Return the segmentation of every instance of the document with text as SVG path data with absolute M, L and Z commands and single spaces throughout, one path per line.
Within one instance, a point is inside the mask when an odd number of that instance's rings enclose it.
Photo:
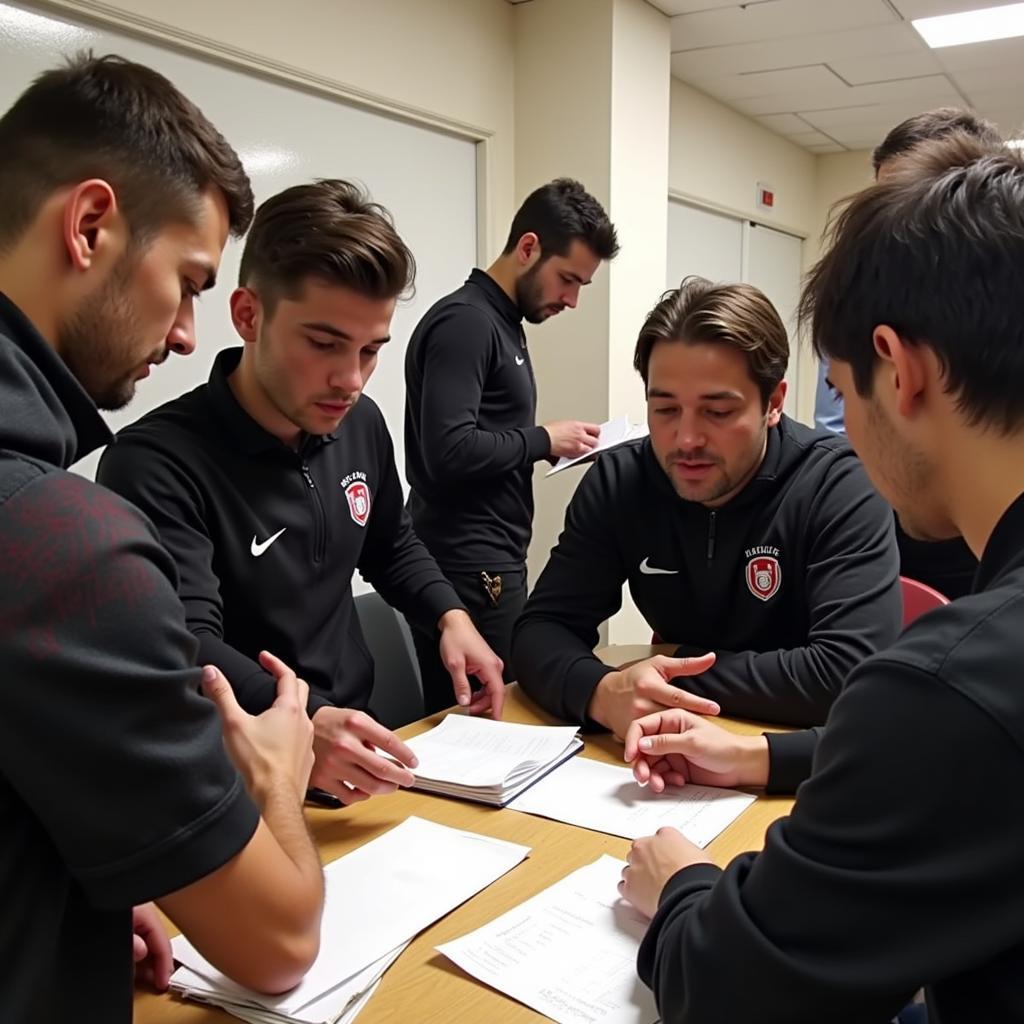
M 618 896 L 617 887 L 625 862 L 606 855 L 581 868 L 480 929 L 436 948 L 470 975 L 562 1024 L 652 1024 L 659 1018 L 652 994 L 639 979 L 635 967 L 638 949 L 648 921 Z
M 756 798 L 752 795 L 734 790 L 688 784 L 682 787 L 668 787 L 661 795 L 637 784 L 630 769 L 578 756 L 555 770 L 511 802 L 510 809 L 558 820 L 593 830 L 631 839 L 652 834 L 665 825 L 674 827 L 702 849 L 735 820 Z
M 512 869 L 530 853 L 529 847 L 445 826 L 413 815 L 399 825 L 324 867 L 326 891 L 319 956 L 299 986 L 280 996 L 266 996 L 240 988 L 207 963 L 185 938 L 175 941 L 175 958 L 238 1002 L 241 991 L 247 1003 L 290 1017 L 388 956 L 415 935 Z
M 545 475 L 550 476 L 574 465 L 594 459 L 598 455 L 629 441 L 645 437 L 649 434 L 647 424 L 632 424 L 627 416 L 622 416 L 601 424 L 599 438 L 595 447 L 582 455 L 571 458 L 561 457 Z
M 577 752 L 584 745 L 575 726 L 526 725 L 449 713 L 438 726 L 405 742 L 416 753 L 419 763 L 414 772 L 416 780 L 413 788 L 427 792 L 459 797 L 495 805 L 503 805 L 553 768 Z

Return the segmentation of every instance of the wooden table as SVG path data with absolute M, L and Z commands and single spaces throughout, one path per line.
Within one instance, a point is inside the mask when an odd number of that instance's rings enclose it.
M 359 1024 L 446 1024 L 458 1021 L 498 1024 L 543 1021 L 547 1018 L 469 977 L 434 950 L 435 946 L 472 931 L 604 853 L 624 860 L 630 841 L 519 812 L 401 790 L 390 796 L 374 798 L 345 811 L 308 809 L 308 817 L 326 864 L 416 814 L 458 829 L 476 831 L 532 847 L 527 860 L 418 936 L 385 975 L 379 988 L 358 1018 Z M 760 796 L 735 822 L 706 848 L 711 859 L 722 867 L 738 853 L 761 848 L 766 827 L 790 809 L 791 799 Z M 235 1019 L 223 1011 L 188 1003 L 170 995 L 139 993 L 135 1001 L 135 1024 L 220 1024 Z M 508 690 L 504 720 L 534 724 L 558 724 L 513 685 Z M 622 765 L 621 745 L 608 735 L 587 736 L 583 756 Z M 652 648 L 638 645 L 607 648 L 597 653 L 609 664 L 622 664 L 650 655 Z M 399 734 L 408 739 L 440 722 L 443 713 L 405 727 Z M 722 725 L 738 733 L 760 733 L 763 728 L 753 723 L 722 719 Z

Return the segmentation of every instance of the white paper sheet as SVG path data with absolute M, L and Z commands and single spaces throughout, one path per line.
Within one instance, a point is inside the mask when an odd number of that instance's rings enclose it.
M 670 787 L 660 795 L 637 784 L 629 768 L 607 764 L 583 757 L 576 757 L 556 769 L 512 801 L 508 808 L 537 815 L 630 839 L 651 835 L 664 825 L 675 827 L 702 849 L 727 827 L 755 800 L 754 796 L 734 790 L 692 785 Z
M 260 995 L 230 982 L 209 965 L 202 974 L 184 966 L 179 967 L 172 977 L 172 989 L 187 997 L 216 1005 L 252 1024 L 275 1024 L 282 1021 L 290 1021 L 296 1024 L 348 1024 L 365 1004 L 386 971 L 409 944 L 404 943 L 359 973 L 300 1009 L 287 1015 L 255 1004 Z M 186 941 L 179 936 L 172 940 L 172 945 Z M 218 976 L 222 979 L 220 984 L 209 979 Z
M 622 416 L 601 425 L 598 443 L 594 448 L 580 456 L 571 458 L 561 457 L 545 475 L 550 476 L 572 466 L 592 459 L 602 452 L 634 439 L 645 437 L 649 432 L 646 424 L 631 424 L 627 416 Z
M 457 830 L 415 816 L 325 867 L 326 892 L 320 954 L 303 981 L 286 995 L 271 997 L 250 993 L 257 1004 L 280 1013 L 294 1013 L 366 968 L 502 876 L 527 856 L 530 848 L 475 833 Z M 200 975 L 213 970 L 183 937 L 174 956 Z M 217 984 L 234 985 L 227 978 L 215 971 Z
M 449 713 L 434 729 L 406 741 L 420 761 L 414 773 L 420 779 L 478 787 L 491 787 L 505 785 L 555 759 L 571 745 L 578 732 L 574 726 L 533 726 Z
M 472 976 L 563 1024 L 651 1024 L 659 1018 L 652 995 L 638 978 L 635 965 L 638 948 L 648 922 L 618 896 L 617 885 L 625 862 L 606 856 L 573 873 L 480 929 L 436 948 Z

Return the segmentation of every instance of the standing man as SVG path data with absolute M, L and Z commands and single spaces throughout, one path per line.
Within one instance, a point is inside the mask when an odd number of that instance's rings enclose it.
M 118 408 L 130 401 L 138 381 L 172 352 L 186 356 L 195 348 L 193 304 L 197 294 L 212 287 L 227 236 L 243 234 L 252 216 L 252 189 L 236 154 L 200 111 L 157 72 L 116 57 L 81 56 L 39 77 L 0 120 L 0 524 L 0 652 L 5 670 L 0 688 L 0 999 L 4 1020 L 45 1024 L 81 1019 L 127 1024 L 132 1018 L 132 960 L 164 988 L 171 969 L 169 944 L 149 905 L 153 899 L 215 966 L 242 985 L 276 993 L 295 986 L 318 952 L 323 891 L 319 857 L 303 822 L 301 803 L 312 762 L 312 728 L 304 711 L 305 684 L 271 655 L 261 655 L 276 694 L 256 719 L 239 709 L 227 680 L 210 666 L 200 669 L 176 591 L 177 569 L 150 525 L 128 503 L 66 468 L 111 437 L 96 408 Z
M 851 199 L 833 228 L 829 250 L 809 276 L 801 307 L 817 352 L 830 360 L 831 382 L 845 401 L 847 431 L 874 483 L 914 534 L 963 536 L 980 559 L 976 591 L 915 620 L 893 645 L 854 668 L 822 731 L 741 738 L 684 711 L 665 711 L 633 723 L 624 750 L 638 777 L 659 791 L 666 780 L 798 791 L 792 815 L 770 826 L 763 852 L 742 854 L 721 871 L 673 828 L 634 843 L 620 889 L 652 922 L 639 953 L 639 974 L 654 990 L 665 1024 L 752 1020 L 804 1024 L 888 1021 L 924 986 L 931 1024 L 1019 1021 L 1024 1011 L 1024 828 L 1024 694 L 1020 668 L 1024 658 L 1024 333 L 1024 157 L 1009 150 L 989 151 L 969 137 L 952 135 L 907 154 L 902 168 Z
M 820 725 L 854 665 L 895 639 L 901 621 L 891 512 L 870 485 L 859 461 L 844 440 L 793 421 L 783 414 L 789 347 L 786 329 L 767 296 L 749 284 L 717 284 L 692 276 L 663 296 L 640 330 L 633 363 L 645 386 L 649 437 L 603 454 L 584 476 L 567 510 L 564 529 L 514 631 L 514 664 L 521 687 L 552 714 L 584 725 L 605 727 L 622 738 L 633 719 L 663 706 L 711 712 L 719 705 L 727 714 L 793 725 Z M 675 658 L 655 657 L 620 671 L 595 657 L 599 626 L 620 608 L 624 582 L 653 632 L 677 647 Z M 683 673 L 688 694 L 670 681 Z M 693 656 L 715 651 L 714 663 Z
M 1001 148 L 1005 143 L 994 125 L 969 111 L 956 108 L 939 108 L 910 117 L 893 128 L 873 152 L 872 159 L 876 181 L 898 170 L 904 157 L 922 143 L 941 139 L 953 133 L 964 133 L 988 148 Z M 962 537 L 934 538 L 909 536 L 897 516 L 896 536 L 899 549 L 902 575 L 923 582 L 951 599 L 971 592 L 978 561 Z M 828 362 L 822 361 L 820 365 L 815 405 L 815 420 L 818 425 L 837 433 L 844 433 L 842 400 L 828 382 Z
M 238 287 L 231 297 L 231 317 L 244 346 L 219 352 L 208 382 L 124 428 L 101 460 L 98 479 L 146 512 L 178 566 L 187 622 L 199 642 L 201 660 L 220 666 L 234 681 L 242 706 L 257 713 L 273 701 L 273 681 L 256 657 L 269 644 L 297 666 L 310 686 L 309 712 L 315 729 L 313 784 L 347 804 L 412 784 L 415 759 L 408 747 L 366 713 L 373 685 L 373 664 L 356 615 L 351 583 L 357 569 L 385 599 L 433 634 L 447 667 L 448 697 L 476 712 L 489 709 L 499 718 L 504 694 L 500 663 L 475 629 L 453 589 L 414 533 L 405 510 L 390 437 L 379 408 L 363 391 L 388 340 L 396 299 L 412 285 L 415 263 L 386 211 L 348 181 L 326 180 L 287 189 L 260 205 L 243 249 Z M 487 690 L 472 700 L 467 672 L 483 678 Z M 401 765 L 376 752 L 387 750 Z
M 504 251 L 486 271 L 475 269 L 461 288 L 435 303 L 418 325 L 407 349 L 405 369 L 407 392 L 405 430 L 409 507 L 415 528 L 457 590 L 479 629 L 504 663 L 504 679 L 511 682 L 511 631 L 526 596 L 526 554 L 532 531 L 533 509 L 532 474 L 535 461 L 582 455 L 595 446 L 600 431 L 597 425 L 568 420 L 535 426 L 537 391 L 522 321 L 537 324 L 577 304 L 581 288 L 589 284 L 602 261 L 613 259 L 618 249 L 615 229 L 600 204 L 576 180 L 558 179 L 531 192 L 515 216 Z M 437 655 L 436 633 L 413 626 L 428 713 L 448 705 L 444 665 Z

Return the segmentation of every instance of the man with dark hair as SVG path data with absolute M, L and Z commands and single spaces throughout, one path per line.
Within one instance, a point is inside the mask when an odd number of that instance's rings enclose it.
M 535 425 L 537 391 L 522 321 L 537 324 L 577 304 L 581 287 L 588 285 L 602 261 L 613 259 L 618 250 L 616 232 L 602 206 L 576 181 L 562 178 L 541 187 L 529 195 L 515 215 L 504 251 L 486 272 L 476 268 L 461 288 L 436 302 L 416 327 L 406 354 L 405 372 L 407 389 L 405 428 L 407 474 L 410 485 L 409 509 L 417 531 L 452 582 L 481 632 L 503 661 L 505 681 L 511 681 L 511 631 L 526 596 L 526 559 L 533 519 L 532 465 L 539 460 L 579 456 L 595 446 L 600 427 L 572 420 Z M 413 626 L 428 713 L 446 706 L 445 668 L 437 656 L 435 634 Z
M 783 415 L 789 347 L 786 331 L 774 307 L 759 290 L 747 284 L 717 285 L 693 276 L 665 295 L 649 315 L 638 337 L 634 363 L 647 389 L 649 438 L 603 454 L 580 483 L 566 514 L 565 528 L 514 630 L 513 659 L 520 686 L 545 708 L 562 718 L 625 735 L 631 721 L 660 707 L 680 706 L 794 725 L 821 724 L 851 667 L 895 638 L 901 619 L 891 515 L 869 484 L 858 461 L 842 439 L 803 426 Z M 624 582 L 653 632 L 677 647 L 674 658 L 656 657 L 619 671 L 595 657 L 599 625 L 619 609 Z M 689 694 L 671 682 L 686 674 Z
M 231 297 L 231 319 L 245 346 L 219 352 L 208 382 L 123 429 L 101 460 L 98 478 L 147 513 L 178 566 L 188 625 L 199 641 L 201 659 L 221 666 L 233 680 L 242 706 L 256 712 L 273 700 L 273 681 L 255 657 L 268 644 L 297 666 L 311 687 L 308 708 L 315 729 L 313 785 L 347 804 L 414 782 L 410 772 L 375 750 L 381 747 L 406 766 L 415 766 L 411 750 L 366 712 L 373 685 L 373 666 L 356 613 L 350 584 L 357 568 L 384 598 L 423 627 L 434 630 L 459 703 L 500 717 L 503 694 L 500 663 L 474 628 L 454 591 L 414 534 L 405 510 L 390 437 L 377 404 L 362 393 L 389 335 L 396 299 L 413 284 L 414 261 L 386 212 L 348 181 L 326 180 L 287 189 L 260 205 L 244 247 L 239 286 Z M 487 691 L 471 699 L 467 671 L 484 678 Z
M 79 1018 L 130 1022 L 132 954 L 158 986 L 165 987 L 172 967 L 169 943 L 151 905 L 153 898 L 220 970 L 246 986 L 277 993 L 294 986 L 317 954 L 323 893 L 319 856 L 303 825 L 301 800 L 312 762 L 311 726 L 304 712 L 305 684 L 266 651 L 262 656 L 277 695 L 270 710 L 254 719 L 238 708 L 226 679 L 210 665 L 200 671 L 176 591 L 177 571 L 150 525 L 128 503 L 65 468 L 111 437 L 96 409 L 123 406 L 151 365 L 195 349 L 193 301 L 212 285 L 227 235 L 244 233 L 252 214 L 252 192 L 238 157 L 201 112 L 158 73 L 118 58 L 84 56 L 39 77 L 0 120 L 0 405 L 5 409 L 0 424 L 0 645 L 6 670 L 0 710 L 0 890 L 5 908 L 0 924 L 0 1002 L 5 1020 L 42 1024 Z
M 853 669 L 823 731 L 741 738 L 695 716 L 671 710 L 633 723 L 624 751 L 638 777 L 659 792 L 666 781 L 767 787 L 769 791 L 799 791 L 792 815 L 769 828 L 763 853 L 740 855 L 722 872 L 672 828 L 633 844 L 621 890 L 652 922 L 640 951 L 639 973 L 654 990 L 666 1024 L 748 1020 L 860 1022 L 888 1020 L 923 985 L 932 1024 L 1020 1020 L 1024 1009 L 1024 889 L 1019 883 L 1024 854 L 1024 694 L 1019 681 L 1024 652 L 1024 390 L 1024 319 L 1018 313 L 1024 293 L 1024 157 L 1010 151 L 994 152 L 963 136 L 951 136 L 908 153 L 903 167 L 850 200 L 831 230 L 829 249 L 809 277 L 801 305 L 817 353 L 831 361 L 830 379 L 845 400 L 847 430 L 874 483 L 914 533 L 960 532 L 981 559 L 976 592 L 915 620 L 892 646 Z
M 938 140 L 955 133 L 967 135 L 986 148 L 1003 149 L 1004 141 L 993 124 L 969 111 L 957 108 L 938 108 L 909 118 L 893 128 L 873 152 L 872 159 L 876 180 L 881 180 L 898 168 L 903 158 L 923 142 Z M 909 535 L 897 517 L 896 534 L 903 575 L 927 584 L 950 598 L 964 596 L 972 589 L 978 562 L 962 537 L 944 538 L 916 538 Z M 815 407 L 815 423 L 836 433 L 844 433 L 842 401 L 828 383 L 828 361 L 820 361 Z

